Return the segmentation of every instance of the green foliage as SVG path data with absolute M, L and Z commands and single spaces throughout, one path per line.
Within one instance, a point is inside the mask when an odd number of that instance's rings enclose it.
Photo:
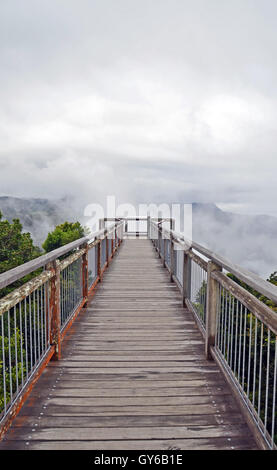
M 72 223 L 70 222 L 65 222 L 65 223 L 58 225 L 53 231 L 48 233 L 48 235 L 46 239 L 42 245 L 43 249 L 47 252 L 51 251 L 67 244 L 85 236 L 85 230 L 79 222 Z
M 241 286 L 246 290 L 256 297 L 261 301 L 271 308 L 276 312 L 277 312 L 277 307 L 274 303 L 274 302 L 269 299 L 237 278 L 237 277 L 232 274 L 229 273 L 228 276 L 229 277 L 235 282 Z M 277 286 L 277 271 L 276 271 L 271 274 L 267 280 L 269 282 Z
M 203 281 L 196 295 L 195 302 L 193 302 L 194 307 L 196 310 L 203 323 L 204 325 L 206 321 L 205 316 L 206 318 L 206 310 L 207 290 L 207 282 Z
M 18 388 L 22 383 L 26 374 L 26 369 L 25 365 L 26 357 L 26 353 L 23 347 L 23 340 L 18 328 L 15 328 L 9 342 L 8 336 L 0 337 L 0 344 L 4 346 L 4 356 L 1 354 L 0 369 L 0 413 L 3 409 L 5 404 L 5 396 L 6 398 L 6 403 L 9 403 L 11 397 L 11 393 L 15 393 Z M 11 368 L 7 367 L 10 362 Z M 4 362 L 5 364 L 5 371 L 4 368 Z M 22 354 L 19 352 L 22 351 Z
M 16 267 L 33 259 L 40 255 L 41 253 L 38 247 L 34 246 L 30 233 L 22 233 L 22 226 L 19 219 L 14 219 L 12 223 L 11 223 L 6 220 L 2 220 L 2 214 L 0 210 L 0 274 L 6 271 Z M 26 282 L 37 273 L 33 273 L 0 291 L 0 298 L 7 294 L 15 288 L 20 286 Z

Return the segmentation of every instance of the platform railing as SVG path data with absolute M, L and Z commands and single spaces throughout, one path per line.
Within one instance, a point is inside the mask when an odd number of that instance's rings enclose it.
M 205 350 L 207 359 L 214 359 L 219 365 L 234 394 L 247 421 L 260 447 L 266 449 L 276 449 L 277 441 L 277 312 L 251 293 L 249 286 L 275 306 L 277 306 L 277 286 L 240 267 L 195 242 L 185 239 L 183 235 L 163 227 L 163 220 L 158 221 L 150 220 L 149 236 L 169 273 L 172 281 L 176 282 L 181 292 L 184 306 L 187 306 L 194 316 L 205 341 Z M 233 280 L 229 274 L 234 275 Z
M 71 243 L 6 272 L 0 275 L 0 289 L 10 286 L 15 282 L 19 281 L 27 275 L 33 273 L 34 277 L 20 287 L 16 288 L 0 300 L 0 440 L 10 425 L 12 420 L 18 412 L 44 369 L 51 359 L 57 360 L 61 357 L 62 341 L 66 333 L 81 310 L 85 305 L 90 294 L 102 278 L 104 272 L 122 241 L 123 237 L 123 221 L 118 221 L 105 228 Z
M 107 227 L 111 223 L 122 221 L 123 222 L 123 236 L 130 238 L 136 238 L 140 237 L 145 238 L 149 238 L 150 222 L 150 218 L 152 222 L 157 222 L 162 219 L 147 216 L 135 217 L 127 216 L 118 217 L 114 218 L 110 217 L 106 217 L 99 220 L 99 227 L 102 228 Z M 173 218 L 162 218 L 163 222 L 168 224 L 171 230 L 174 226 L 174 222 L 175 222 Z

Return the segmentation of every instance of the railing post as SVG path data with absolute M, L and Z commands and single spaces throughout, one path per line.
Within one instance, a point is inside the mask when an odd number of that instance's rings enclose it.
M 173 283 L 173 278 L 175 265 L 174 260 L 174 245 L 173 236 L 171 232 L 170 235 L 170 278 Z
M 157 226 L 158 232 L 158 239 L 157 243 L 158 249 L 158 254 L 161 259 L 161 223 L 160 223 L 162 219 L 160 218 L 158 218 L 158 222 Z
M 183 270 L 183 291 L 182 296 L 183 294 L 183 305 L 186 306 L 186 299 L 190 299 L 191 295 L 191 259 L 188 253 L 189 252 L 184 251 Z
M 120 228 L 119 243 L 119 247 L 122 243 L 124 235 L 124 233 L 123 222 Z
M 175 219 L 171 218 L 170 219 L 170 230 L 173 230 L 174 232 L 175 228 Z
M 151 235 L 150 219 L 150 216 L 147 216 L 147 238 L 150 239 Z
M 111 257 L 113 257 L 114 253 L 114 233 L 116 232 L 113 232 L 113 235 L 111 239 Z
M 46 269 L 53 271 L 54 275 L 50 280 L 49 310 L 50 326 L 50 344 L 55 346 L 55 351 L 52 360 L 59 360 L 61 357 L 61 333 L 60 329 L 61 325 L 60 299 L 60 272 L 59 263 L 56 259 L 46 266 Z
M 106 258 L 107 268 L 109 264 L 109 245 L 108 234 L 105 235 L 106 251 Z
M 114 253 L 117 249 L 118 245 L 117 228 L 115 226 L 114 239 Z
M 85 250 L 86 250 L 84 254 L 82 256 L 82 290 L 83 300 L 85 300 L 86 301 L 84 305 L 85 306 L 88 299 L 88 244 L 87 242 L 84 246 Z
M 206 314 L 206 329 L 205 348 L 206 358 L 210 360 L 212 359 L 211 352 L 211 347 L 215 346 L 217 315 L 217 282 L 213 279 L 211 275 L 213 271 L 222 271 L 221 267 L 211 261 L 208 262 L 207 281 L 207 291 Z
M 166 267 L 166 255 L 167 243 L 167 239 L 165 238 L 165 234 L 164 236 L 162 232 L 162 236 L 164 237 L 163 240 L 163 267 Z
M 97 245 L 97 273 L 99 280 L 100 283 L 102 280 L 101 262 L 101 239 L 99 239 L 99 241 Z

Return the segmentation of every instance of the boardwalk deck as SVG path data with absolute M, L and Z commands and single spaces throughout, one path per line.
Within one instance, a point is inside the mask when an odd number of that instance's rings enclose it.
M 88 305 L 81 313 L 64 340 L 61 361 L 51 362 L 42 375 L 2 443 L 0 449 L 149 449 L 255 449 L 256 445 L 231 393 L 216 364 L 205 359 L 203 340 L 189 311 L 183 308 L 180 293 L 159 260 L 149 240 L 125 240 Z

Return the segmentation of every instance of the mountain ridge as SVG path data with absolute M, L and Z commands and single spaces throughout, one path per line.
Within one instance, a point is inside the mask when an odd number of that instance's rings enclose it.
M 240 265 L 264 277 L 268 276 L 277 269 L 276 241 L 277 237 L 277 217 L 262 214 L 258 215 L 244 215 L 222 210 L 216 204 L 206 203 L 192 203 L 192 235 L 194 240 L 210 249 Z M 58 200 L 53 200 L 41 198 L 22 198 L 6 196 L 0 196 L 0 210 L 5 218 L 11 222 L 13 218 L 19 218 L 24 231 L 30 232 L 35 244 L 40 246 L 46 238 L 49 231 L 53 230 L 55 226 L 67 220 L 73 222 L 79 220 L 82 225 L 86 223 L 82 208 L 77 207 L 74 201 L 69 198 L 65 198 Z

